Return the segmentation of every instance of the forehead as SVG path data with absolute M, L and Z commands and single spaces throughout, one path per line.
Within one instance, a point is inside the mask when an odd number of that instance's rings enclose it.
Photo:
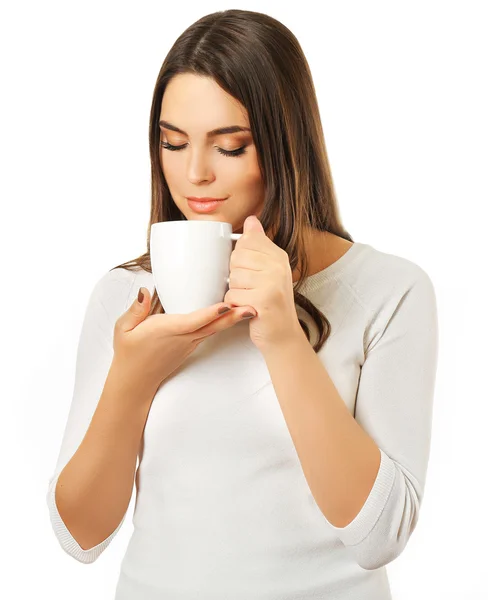
M 201 134 L 216 128 L 228 125 L 239 125 L 243 127 L 250 127 L 246 109 L 242 104 L 226 92 L 212 78 L 188 74 L 179 74 L 171 79 L 166 88 L 162 100 L 160 118 L 175 124 L 189 133 Z

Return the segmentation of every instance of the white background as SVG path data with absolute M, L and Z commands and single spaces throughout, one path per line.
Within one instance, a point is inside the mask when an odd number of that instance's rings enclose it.
M 3 259 L 1 305 L 2 385 L 2 571 L 0 596 L 7 598 L 105 599 L 113 597 L 121 561 L 132 530 L 133 496 L 123 528 L 95 564 L 83 565 L 65 554 L 52 533 L 45 497 L 48 479 L 54 467 L 71 399 L 77 343 L 85 306 L 95 281 L 110 268 L 145 252 L 150 202 L 150 172 L 147 135 L 152 92 L 161 63 L 178 35 L 202 15 L 229 7 L 267 12 L 290 28 L 301 43 L 314 77 L 342 220 L 353 239 L 416 262 L 431 276 L 438 298 L 440 346 L 430 464 L 419 524 L 402 555 L 387 567 L 395 600 L 474 600 L 488 598 L 486 575 L 486 436 L 487 312 L 486 292 L 487 116 L 487 2 L 380 1 L 293 2 L 288 5 L 262 1 L 237 3 L 213 2 L 18 2 L 2 6 L 0 18 L 1 96 L 1 248 Z

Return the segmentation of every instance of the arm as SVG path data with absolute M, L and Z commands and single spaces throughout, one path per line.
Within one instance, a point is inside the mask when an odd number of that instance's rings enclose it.
M 109 371 L 101 397 L 87 431 L 78 449 L 59 475 L 55 491 L 55 500 L 59 515 L 79 547 L 90 554 L 78 555 L 79 558 L 95 557 L 94 549 L 119 529 L 125 516 L 132 494 L 137 458 L 143 431 L 149 409 L 156 390 L 131 389 L 130 382 L 123 381 L 123 373 L 113 361 Z M 70 546 L 76 553 L 76 546 Z
M 274 387 L 310 489 L 325 518 L 345 545 L 350 547 L 359 565 L 366 569 L 374 569 L 389 563 L 401 553 L 417 523 L 424 488 L 430 445 L 432 410 L 438 343 L 436 300 L 432 284 L 426 273 L 421 270 L 416 280 L 399 299 L 382 332 L 367 348 L 358 386 L 355 419 L 348 411 L 321 361 L 303 335 L 292 338 L 288 344 L 267 350 L 265 357 Z
M 113 362 L 113 329 L 116 320 L 125 309 L 134 274 L 117 269 L 105 274 L 92 291 L 85 314 L 78 345 L 74 390 L 70 409 L 55 471 L 49 481 L 47 500 L 53 529 L 62 548 L 80 562 L 89 563 L 95 561 L 120 529 L 132 492 L 136 457 L 152 392 L 147 390 L 133 390 L 123 382 L 120 370 Z

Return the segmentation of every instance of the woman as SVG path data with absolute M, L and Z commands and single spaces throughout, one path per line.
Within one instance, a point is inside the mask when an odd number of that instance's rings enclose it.
M 427 273 L 415 263 L 352 240 L 340 221 L 311 74 L 297 39 L 283 24 L 262 13 L 228 9 L 201 18 L 179 37 L 163 63 L 154 91 L 149 134 L 152 175 L 152 201 L 146 253 L 107 272 L 96 284 L 87 307 L 79 344 L 74 395 L 56 468 L 50 482 L 47 498 L 54 531 L 63 549 L 80 562 L 93 563 L 107 547 L 124 522 L 135 479 L 134 531 L 122 564 L 115 599 L 338 599 L 384 600 L 392 598 L 385 566 L 401 554 L 418 522 L 428 463 L 438 339 L 435 291 Z M 154 290 L 149 253 L 150 224 L 183 218 L 231 222 L 234 232 L 243 233 L 231 256 L 229 289 L 222 302 L 187 315 L 166 315 Z M 219 202 L 202 206 L 188 197 L 216 197 Z

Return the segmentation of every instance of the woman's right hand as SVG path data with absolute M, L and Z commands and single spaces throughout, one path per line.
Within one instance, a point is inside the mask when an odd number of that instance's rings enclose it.
M 228 304 L 223 302 L 203 308 L 187 314 L 157 314 L 148 316 L 151 304 L 151 293 L 143 286 L 140 291 L 145 295 L 141 304 L 136 298 L 129 309 L 118 318 L 115 324 L 113 341 L 114 349 L 114 361 L 124 374 L 124 378 L 129 377 L 132 383 L 148 386 L 156 391 L 160 384 L 207 338 L 214 334 L 231 327 L 242 319 L 242 314 L 247 311 L 257 314 L 252 306 L 235 307 L 221 315 L 217 311 Z

